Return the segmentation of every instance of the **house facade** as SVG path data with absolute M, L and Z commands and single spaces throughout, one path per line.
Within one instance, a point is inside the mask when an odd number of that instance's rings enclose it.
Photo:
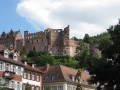
M 0 83 L 6 84 L 8 89 L 11 90 L 25 90 L 25 86 L 27 83 L 31 86 L 31 90 L 42 90 L 42 76 L 43 72 L 38 69 L 33 63 L 30 63 L 26 61 L 23 62 L 19 56 L 17 52 L 11 52 L 6 48 L 2 45 L 0 45 Z
M 61 65 L 51 65 L 53 66 L 49 66 L 46 68 L 47 70 L 43 77 L 43 90 L 76 90 L 77 85 L 78 81 L 76 79 L 77 70 L 72 68 Z M 82 71 L 81 81 L 82 83 L 81 82 L 82 88 L 84 90 L 95 90 L 95 86 L 89 85 L 87 81 L 90 77 L 89 73 L 86 71 Z

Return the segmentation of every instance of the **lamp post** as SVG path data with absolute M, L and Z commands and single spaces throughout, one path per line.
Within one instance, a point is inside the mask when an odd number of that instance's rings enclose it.
M 76 80 L 77 78 L 78 82 L 76 90 L 82 90 L 81 81 L 81 69 L 78 69 L 78 71 L 76 75 Z

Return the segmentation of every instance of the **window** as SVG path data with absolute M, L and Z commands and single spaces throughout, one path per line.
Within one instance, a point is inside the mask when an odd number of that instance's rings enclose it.
M 4 57 L 7 58 L 9 57 L 7 56 L 9 56 L 7 51 L 5 49 L 4 53 Z
M 21 75 L 21 67 L 18 67 L 18 75 Z
M 37 81 L 39 81 L 39 76 L 37 74 Z
M 25 85 L 23 83 L 23 89 L 21 90 L 25 90 Z
M 0 84 L 2 84 L 2 79 L 0 79 Z
M 51 90 L 57 90 L 57 86 L 53 86 L 52 85 Z
M 13 60 L 17 61 L 17 55 L 18 54 L 14 53 L 13 58 Z
M 39 90 L 39 87 L 36 87 L 36 90 Z
M 17 82 L 17 90 L 20 90 L 20 84 L 21 83 Z
M 44 77 L 44 80 L 47 80 L 48 78 L 48 76 Z
M 28 73 L 28 79 L 30 79 L 30 73 Z
M 32 86 L 32 90 L 34 90 L 34 86 Z
M 51 79 L 54 80 L 55 79 L 55 75 L 53 75 Z
M 3 64 L 4 63 L 0 62 L 0 70 L 3 70 Z
M 58 90 L 63 90 L 63 86 L 58 86 Z
M 34 75 L 32 75 L 32 80 L 34 80 Z
M 11 83 L 11 87 L 13 90 L 14 86 L 14 81 L 12 81 Z
M 9 64 L 6 64 L 6 71 L 9 71 Z
M 15 61 L 17 57 L 17 56 L 12 57 L 14 58 Z
M 24 78 L 26 78 L 26 73 L 24 73 Z
M 16 67 L 17 66 L 13 65 L 13 72 L 16 72 Z

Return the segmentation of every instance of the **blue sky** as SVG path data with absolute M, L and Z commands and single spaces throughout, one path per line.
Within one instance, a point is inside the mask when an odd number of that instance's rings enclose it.
M 110 25 L 112 25 L 117 24 L 118 20 L 119 17 L 120 19 L 120 9 L 119 11 L 120 5 L 119 6 L 120 0 L 0 0 L 0 33 L 4 31 L 7 32 L 8 32 L 12 29 L 11 28 L 15 31 L 20 29 L 20 30 L 23 36 L 24 31 L 28 30 L 30 32 L 37 32 L 43 30 L 44 30 L 47 28 L 59 29 L 63 29 L 68 25 L 70 25 L 70 37 L 71 37 L 75 36 L 79 38 L 83 38 L 86 33 L 90 35 L 91 36 L 99 34 L 103 32 L 106 32 Z
M 19 2 L 19 0 L 0 0 L 0 35 L 3 31 L 8 32 L 12 29 L 15 31 L 20 29 L 21 33 L 23 34 L 24 31 L 29 30 L 32 32 L 36 30 L 35 29 L 33 26 L 34 25 L 32 25 L 24 18 L 19 15 L 16 10 L 17 5 Z

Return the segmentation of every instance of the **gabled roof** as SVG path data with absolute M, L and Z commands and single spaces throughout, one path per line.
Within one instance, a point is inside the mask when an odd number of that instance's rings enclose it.
M 44 74 L 45 73 L 36 67 L 33 68 L 29 65 L 24 65 L 24 69 L 27 70 L 35 72 Z
M 44 74 L 43 79 L 43 83 L 59 82 L 64 82 L 77 83 L 75 79 L 73 82 L 71 75 L 72 76 L 75 78 L 76 75 L 78 70 L 76 69 L 71 68 L 66 66 L 60 65 L 51 65 L 53 66 L 49 66 L 48 71 Z M 82 76 L 80 77 L 82 77 L 81 81 L 82 79 L 82 84 L 87 85 L 88 85 L 88 82 L 87 81 L 90 77 L 89 73 L 86 71 L 82 71 Z
M 52 82 L 50 81 L 55 82 L 61 82 L 65 81 L 64 77 L 61 70 L 60 65 L 54 65 L 49 67 L 47 72 L 44 74 L 43 78 L 43 82 Z

